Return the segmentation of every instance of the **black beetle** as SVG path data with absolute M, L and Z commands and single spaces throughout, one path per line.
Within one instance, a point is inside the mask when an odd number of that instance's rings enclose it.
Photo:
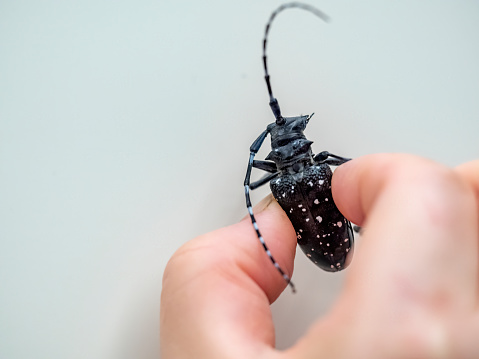
M 339 271 L 347 267 L 351 259 L 354 242 L 354 236 L 351 224 L 338 210 L 332 198 L 331 187 L 332 172 L 329 165 L 337 166 L 350 160 L 325 151 L 314 155 L 311 149 L 312 141 L 307 140 L 303 133 L 312 115 L 305 115 L 294 117 L 283 117 L 277 99 L 273 97 L 267 66 L 266 46 L 268 33 L 272 22 L 278 13 L 288 8 L 306 9 L 327 22 L 327 16 L 317 9 L 307 4 L 294 2 L 282 5 L 272 13 L 266 26 L 263 44 L 263 59 L 265 78 L 270 99 L 270 106 L 277 121 L 268 125 L 250 147 L 250 156 L 244 183 L 246 203 L 251 220 L 261 244 L 274 265 L 295 292 L 294 286 L 289 277 L 277 263 L 268 248 L 260 232 L 253 213 L 249 191 L 269 182 L 274 197 L 289 217 L 296 232 L 298 244 L 310 260 L 324 270 L 332 272 Z M 253 160 L 268 134 L 271 136 L 271 151 L 264 161 Z M 250 183 L 251 172 L 254 167 L 269 173 L 256 182 Z

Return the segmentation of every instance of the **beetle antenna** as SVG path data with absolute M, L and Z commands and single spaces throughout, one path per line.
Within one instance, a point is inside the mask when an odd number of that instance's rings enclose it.
M 329 17 L 324 13 L 318 9 L 310 5 L 298 2 L 293 2 L 284 4 L 279 7 L 271 14 L 265 29 L 265 33 L 263 41 L 263 62 L 265 73 L 265 79 L 270 99 L 269 103 L 275 117 L 277 125 L 284 125 L 285 120 L 282 116 L 278 101 L 273 95 L 267 65 L 267 57 L 266 53 L 267 43 L 267 39 L 271 25 L 276 16 L 282 11 L 289 8 L 299 8 L 310 12 L 317 16 L 324 21 L 327 22 L 329 21 Z

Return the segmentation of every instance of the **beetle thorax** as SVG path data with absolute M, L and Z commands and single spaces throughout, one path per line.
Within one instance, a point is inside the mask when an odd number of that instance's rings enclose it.
M 304 167 L 312 164 L 312 152 L 310 147 L 313 142 L 309 140 L 305 137 L 303 132 L 310 117 L 308 116 L 293 117 L 285 118 L 285 124 L 279 125 L 272 123 L 267 127 L 271 135 L 271 142 L 272 150 L 265 159 L 274 161 L 279 169 L 288 172 L 292 174 L 302 172 Z

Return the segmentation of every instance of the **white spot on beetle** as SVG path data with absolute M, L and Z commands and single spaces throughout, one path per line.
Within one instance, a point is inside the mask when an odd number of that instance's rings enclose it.
M 334 269 L 334 265 L 331 265 L 331 268 Z
M 337 226 L 340 227 L 342 227 L 342 222 L 337 222 Z
M 319 200 L 317 199 L 315 199 L 314 202 L 314 204 L 319 204 Z
M 320 236 L 318 235 L 315 237 L 320 238 Z
M 291 186 L 291 189 L 294 190 L 294 186 Z
M 325 244 L 329 247 L 330 245 L 330 243 Z
M 305 221 L 308 222 L 309 222 L 309 218 L 306 218 Z
M 314 248 L 310 248 L 312 249 L 310 250 L 314 252 L 315 249 Z
M 311 253 L 310 255 L 308 252 L 307 257 L 311 258 Z
M 340 267 L 340 263 L 337 263 L 336 266 L 339 267 Z
M 322 185 L 324 182 L 324 180 L 320 180 L 318 181 L 319 185 Z
M 286 193 L 283 193 L 282 195 L 283 199 L 286 195 Z
M 313 187 L 313 183 L 311 181 L 307 183 L 309 184 L 307 185 L 311 185 L 309 186 Z
M 306 212 L 306 209 L 304 208 L 301 210 L 304 212 Z
M 327 198 L 325 198 L 325 201 L 329 201 L 329 199 Z
M 349 238 L 345 238 L 344 241 L 344 242 L 348 242 L 349 240 Z
M 293 212 L 293 208 L 291 208 L 290 211 L 291 214 Z
M 350 249 L 348 248 L 346 248 L 346 252 L 349 252 Z
M 322 242 L 320 242 L 320 245 L 322 245 Z
M 303 230 L 301 229 L 299 229 L 299 232 L 303 232 Z
M 302 204 L 299 204 L 298 207 L 301 208 L 302 206 Z
M 297 234 L 297 239 L 301 239 L 303 237 L 299 234 Z

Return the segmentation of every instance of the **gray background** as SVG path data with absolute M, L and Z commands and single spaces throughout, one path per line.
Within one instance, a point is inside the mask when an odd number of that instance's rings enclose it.
M 242 185 L 250 144 L 273 118 L 268 107 L 261 62 L 261 42 L 267 17 L 281 1 L 146 1 L 53 1 L 0 1 L 0 358 L 147 358 L 156 356 L 157 316 L 162 272 L 169 257 L 181 244 L 199 234 L 235 222 L 246 214 Z M 273 85 L 285 115 L 316 113 L 306 131 L 316 153 L 324 150 L 351 157 L 378 152 L 406 152 L 422 155 L 452 166 L 478 157 L 479 105 L 479 1 L 441 1 L 323 0 L 311 2 L 332 17 L 330 25 L 299 9 L 280 14 L 272 28 L 269 51 Z M 279 348 L 292 344 L 316 317 L 325 312 L 340 291 L 343 274 L 335 275 L 320 272 L 298 252 L 294 277 L 299 293 L 294 296 L 287 290 L 273 306 Z M 255 203 L 267 193 L 266 188 L 253 195 Z

